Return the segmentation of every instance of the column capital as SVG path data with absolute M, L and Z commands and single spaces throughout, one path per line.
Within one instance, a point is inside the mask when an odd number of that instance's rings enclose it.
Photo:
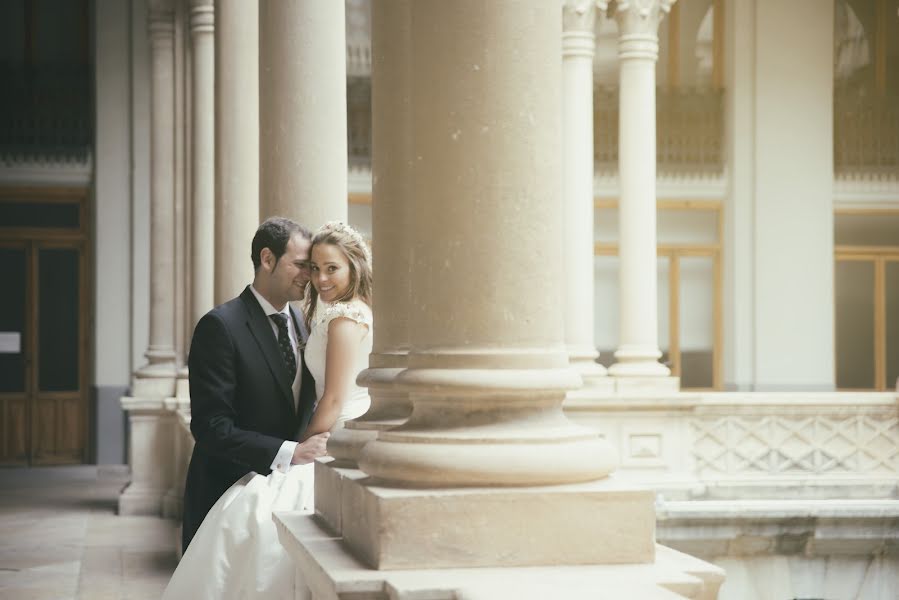
M 190 0 L 189 6 L 190 14 L 189 20 L 190 32 L 194 35 L 202 33 L 214 33 L 214 4 L 213 0 Z
M 658 27 L 665 14 L 669 12 L 676 0 L 618 0 L 615 5 L 614 15 L 618 24 L 619 34 L 619 55 L 621 59 L 641 58 L 655 61 L 658 56 Z
M 596 10 L 605 11 L 608 6 L 608 0 L 561 0 L 563 12 L 563 30 L 566 34 L 570 32 L 587 32 L 593 35 L 595 28 Z
M 151 0 L 148 5 L 148 28 L 151 46 L 162 44 L 174 44 L 174 10 L 171 0 Z
M 670 11 L 676 0 L 619 0 L 615 3 L 613 15 L 617 21 L 620 35 L 641 34 L 650 34 L 657 37 L 658 26 L 666 14 Z

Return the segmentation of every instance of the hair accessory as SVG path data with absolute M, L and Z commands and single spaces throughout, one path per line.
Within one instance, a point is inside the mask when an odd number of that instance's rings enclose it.
M 319 233 L 328 232 L 338 232 L 347 234 L 360 246 L 367 261 L 371 265 L 372 261 L 372 257 L 370 249 L 363 236 L 355 229 L 349 225 L 339 220 L 334 220 L 325 223 L 319 230 Z

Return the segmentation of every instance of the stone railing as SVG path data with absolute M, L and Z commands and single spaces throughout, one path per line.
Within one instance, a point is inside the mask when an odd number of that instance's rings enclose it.
M 724 167 L 723 143 L 724 139 L 723 90 L 712 88 L 657 88 L 656 93 L 657 144 L 658 170 L 662 172 L 721 173 Z M 594 152 L 596 168 L 599 173 L 617 172 L 618 157 L 619 97 L 617 87 L 599 87 L 594 88 Z
M 370 169 L 371 161 L 372 128 L 371 119 L 371 80 L 366 77 L 348 77 L 347 84 L 347 125 L 349 165 L 351 169 Z
M 722 173 L 724 168 L 723 143 L 723 91 L 715 89 L 672 89 L 660 88 L 657 92 L 657 151 L 659 172 L 685 173 L 709 175 Z M 351 169 L 369 169 L 371 161 L 371 98 L 370 79 L 366 77 L 350 77 L 347 84 L 349 161 Z M 600 175 L 617 172 L 618 148 L 618 88 L 596 88 L 594 102 L 595 159 L 597 171 Z
M 763 498 L 807 498 L 812 499 L 893 498 L 899 491 L 899 396 L 895 393 L 681 393 L 668 398 L 600 398 L 584 401 L 566 401 L 566 412 L 573 419 L 597 430 L 618 449 L 621 462 L 620 476 L 640 480 L 654 487 L 667 498 L 677 500 L 721 500 Z
M 899 98 L 895 95 L 876 94 L 857 89 L 835 89 L 834 96 L 834 169 L 836 177 L 883 176 L 899 179 Z

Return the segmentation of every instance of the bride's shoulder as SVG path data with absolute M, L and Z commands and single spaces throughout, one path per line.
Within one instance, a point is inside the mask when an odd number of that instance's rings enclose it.
M 320 310 L 316 310 L 317 318 L 314 320 L 317 325 L 325 325 L 334 319 L 341 317 L 350 319 L 366 326 L 370 327 L 372 323 L 372 313 L 370 307 L 364 302 L 357 299 L 346 302 L 336 302 L 321 306 Z

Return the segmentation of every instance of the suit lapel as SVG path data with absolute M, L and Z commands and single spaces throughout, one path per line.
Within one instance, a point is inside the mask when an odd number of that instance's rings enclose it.
M 297 408 L 299 423 L 299 430 L 297 435 L 301 436 L 312 415 L 316 399 L 315 382 L 305 363 L 305 355 L 304 357 L 305 343 L 308 338 L 308 334 L 302 314 L 297 311 L 291 306 L 290 310 L 297 331 L 303 341 L 299 354 L 300 356 L 299 366 L 301 370 L 301 383 L 300 396 Z
M 276 339 L 269 320 L 248 286 L 240 296 L 247 309 L 247 325 L 280 388 L 292 414 L 296 416 L 292 385 Z

